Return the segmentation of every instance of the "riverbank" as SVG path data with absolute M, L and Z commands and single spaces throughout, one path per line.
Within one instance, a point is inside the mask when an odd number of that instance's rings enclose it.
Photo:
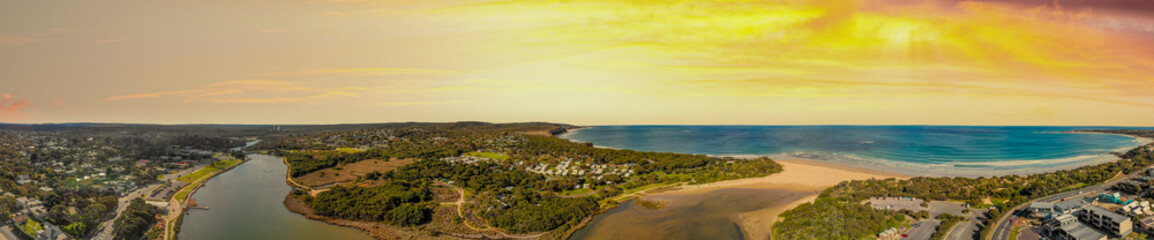
M 199 189 L 205 185 L 207 181 L 220 174 L 227 172 L 248 161 L 247 158 L 232 160 L 237 162 L 226 162 L 225 167 L 212 170 L 198 178 L 192 180 L 193 182 L 177 192 L 168 202 L 168 208 L 169 215 L 163 218 L 165 222 L 165 226 L 164 239 L 177 239 L 185 214 L 187 201 L 192 198 Z M 215 166 L 212 164 L 201 168 L 199 171 Z
M 822 191 L 844 181 L 856 180 L 893 178 L 898 179 L 908 179 L 912 176 L 849 166 L 799 159 L 774 160 L 783 166 L 784 171 L 764 177 L 741 179 L 696 185 L 683 186 L 676 189 L 640 197 L 644 199 L 660 199 L 664 196 L 679 195 L 691 195 L 708 194 L 716 191 L 728 189 L 768 190 L 775 189 L 809 193 L 802 195 L 796 195 L 794 199 L 787 204 L 781 205 L 740 213 L 737 218 L 740 223 L 741 230 L 746 239 L 769 239 L 773 223 L 777 221 L 778 214 L 804 203 L 814 201 Z

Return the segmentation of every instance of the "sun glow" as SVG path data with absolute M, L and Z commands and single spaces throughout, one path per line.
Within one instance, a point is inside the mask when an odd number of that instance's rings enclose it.
M 307 3 L 298 18 L 278 18 L 278 23 L 249 26 L 220 25 L 218 44 L 232 47 L 201 49 L 206 55 L 191 57 L 167 48 L 188 38 L 157 40 L 155 45 L 133 40 L 103 43 L 99 46 L 133 43 L 125 52 L 174 57 L 172 62 L 157 61 L 151 68 L 165 74 L 191 65 L 210 70 L 173 75 L 193 79 L 177 85 L 139 77 L 126 89 L 93 98 L 110 107 L 120 104 L 148 105 L 143 100 L 207 108 L 226 103 L 241 109 L 294 109 L 300 105 L 315 106 L 317 111 L 346 111 L 323 106 L 348 106 L 382 110 L 379 117 L 406 116 L 400 120 L 452 121 L 462 118 L 493 121 L 546 120 L 583 123 L 898 124 L 1099 124 L 1132 125 L 1154 124 L 1135 116 L 1154 115 L 1154 38 L 1144 26 L 1154 22 L 1147 15 L 1123 14 L 1086 7 L 1066 7 L 1056 2 L 998 1 L 805 0 L 685 1 L 645 0 L 529 0 L 495 1 L 476 0 L 419 2 L 388 0 Z M 88 73 L 135 67 L 142 61 L 102 63 Z M 4 68 L 12 78 L 45 77 L 31 71 Z M 22 41 L 5 47 L 35 47 L 49 42 Z M 733 115 L 722 120 L 695 116 L 700 114 Z M 512 114 L 504 106 L 519 106 Z M 228 35 L 225 30 L 250 33 Z

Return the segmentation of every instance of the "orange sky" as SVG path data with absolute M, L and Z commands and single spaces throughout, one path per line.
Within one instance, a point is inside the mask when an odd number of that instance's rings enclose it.
M 130 0 L 115 3 L 84 1 L 21 1 L 4 4 L 0 16 L 0 28 L 0 122 L 281 123 L 326 123 L 477 120 L 497 122 L 546 121 L 579 124 L 941 124 L 964 125 L 1099 125 L 1154 126 L 1154 16 L 1154 4 L 1139 0 L 1038 1 L 1034 0 L 974 1 L 845 0 L 707 1 L 626 0 L 506 1 L 459 0 L 417 1 L 386 0 L 218 1 L 179 2 Z

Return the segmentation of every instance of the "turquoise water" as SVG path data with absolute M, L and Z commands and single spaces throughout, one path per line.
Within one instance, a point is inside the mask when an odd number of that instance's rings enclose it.
M 1120 135 L 1063 133 L 1072 130 L 1105 129 L 1101 127 L 989 127 L 967 126 L 600 126 L 573 131 L 562 137 L 606 147 L 639 150 L 734 156 L 752 156 L 763 155 L 779 158 L 803 158 L 857 166 L 914 175 L 935 176 L 969 176 L 1037 173 L 1115 160 L 1111 152 L 1122 152 L 1143 143 L 1134 138 Z

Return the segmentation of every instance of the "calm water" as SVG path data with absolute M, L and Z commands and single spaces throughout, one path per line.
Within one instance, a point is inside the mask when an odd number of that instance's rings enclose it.
M 643 197 L 647 200 L 663 200 L 668 202 L 665 208 L 659 209 L 646 208 L 632 201 L 623 204 L 619 207 L 597 216 L 585 227 L 575 232 L 569 240 L 660 239 L 670 240 L 681 239 L 708 239 L 713 240 L 744 239 L 740 226 L 741 222 L 739 214 L 767 208 L 782 207 L 811 193 L 795 192 L 779 189 L 724 189 L 703 194 L 682 195 L 676 194 L 662 194 Z
M 983 127 L 961 126 L 602 126 L 574 131 L 564 137 L 601 146 L 639 150 L 722 155 L 766 155 L 779 158 L 805 158 L 917 175 L 990 175 L 1047 172 L 1056 169 L 1098 163 L 1117 159 L 1108 153 L 1128 150 L 1141 144 L 1133 138 L 1119 135 L 1060 133 L 1072 130 L 1103 129 L 1099 127 Z
M 286 167 L 280 158 L 272 156 L 255 154 L 249 156 L 251 160 L 229 171 L 216 176 L 208 181 L 206 186 L 200 189 L 192 196 L 200 206 L 208 206 L 212 210 L 188 210 L 189 214 L 184 218 L 178 238 L 186 240 L 269 239 L 287 240 L 298 239 L 304 240 L 325 239 L 373 239 L 357 229 L 334 226 L 318 221 L 309 220 L 303 216 L 288 211 L 283 204 L 284 197 L 292 190 L 285 182 Z

